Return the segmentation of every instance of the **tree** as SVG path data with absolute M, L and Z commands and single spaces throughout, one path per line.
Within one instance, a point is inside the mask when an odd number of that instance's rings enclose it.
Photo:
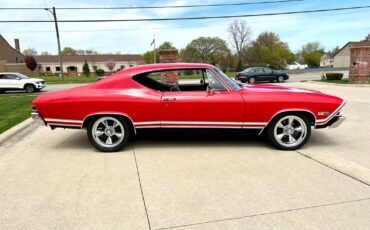
M 188 44 L 189 48 L 191 48 L 195 50 L 199 53 L 202 63 L 206 63 L 210 62 L 211 56 L 218 55 L 224 52 L 229 52 L 229 50 L 227 46 L 226 41 L 218 37 L 200 37 L 198 38 L 193 40 Z
M 229 25 L 228 29 L 229 35 L 230 33 L 230 38 L 232 46 L 235 48 L 238 59 L 238 63 L 237 68 L 238 71 L 241 71 L 243 67 L 242 57 L 243 53 L 250 42 L 251 33 L 251 29 L 250 28 L 245 20 L 235 20 Z
M 252 44 L 251 47 L 247 48 L 244 54 L 246 60 L 249 66 L 269 66 L 273 68 L 281 69 L 285 68 L 286 64 L 295 61 L 296 59 L 295 55 L 291 52 L 287 43 L 281 41 L 278 35 L 274 33 L 270 32 L 262 32 Z
M 86 60 L 85 61 L 83 67 L 83 74 L 88 77 L 90 76 L 90 69 L 88 64 Z
M 62 55 L 76 55 L 76 50 L 70 47 L 64 47 L 64 48 L 61 52 Z
M 162 43 L 159 47 L 155 49 L 156 59 L 156 60 L 158 63 L 160 58 L 159 51 L 162 49 L 175 49 L 177 48 L 173 46 L 171 42 L 165 41 L 167 42 Z M 145 52 L 143 55 L 144 62 L 147 64 L 151 64 L 154 63 L 154 55 L 153 50 L 152 50 Z
M 33 55 L 37 55 L 38 53 L 35 48 L 29 48 L 25 49 L 22 53 L 24 53 L 22 54 L 28 56 Z
M 116 62 L 112 59 L 110 59 L 105 62 L 105 66 L 112 72 L 116 64 Z
M 303 60 L 309 67 L 319 67 L 320 65 L 320 61 L 323 54 L 325 53 L 324 50 L 319 42 L 308 42 L 307 44 L 303 46 L 300 53 Z
M 171 42 L 167 41 L 163 43 L 159 46 L 159 50 L 168 49 L 175 49 L 177 48 L 173 46 Z
M 27 68 L 31 70 L 32 71 L 34 71 L 37 67 L 37 63 L 34 57 L 32 56 L 28 56 L 30 55 L 26 56 L 25 57 L 25 61 Z
M 361 41 L 366 42 L 370 42 L 370 33 Z
M 200 54 L 197 49 L 194 48 L 189 45 L 186 46 L 186 47 L 180 50 L 179 56 L 181 61 L 184 62 L 194 63 L 201 62 L 201 59 Z

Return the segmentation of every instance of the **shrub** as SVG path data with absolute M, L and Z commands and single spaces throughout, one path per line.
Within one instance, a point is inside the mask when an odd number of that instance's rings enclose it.
M 32 56 L 25 56 L 25 61 L 27 68 L 31 70 L 32 71 L 34 71 L 37 67 L 37 63 L 34 57 Z
M 104 76 L 105 75 L 105 71 L 101 69 L 97 69 L 95 72 L 96 75 L 99 76 Z
M 343 74 L 341 73 L 326 73 L 326 79 L 329 80 L 341 80 L 343 78 Z

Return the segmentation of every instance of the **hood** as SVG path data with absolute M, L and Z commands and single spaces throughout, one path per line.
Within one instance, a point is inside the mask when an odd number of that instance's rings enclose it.
M 34 78 L 30 78 L 25 80 L 28 80 L 37 82 L 40 81 L 46 81 L 44 79 Z
M 263 92 L 263 91 L 270 92 L 291 92 L 310 93 L 317 93 L 322 94 L 320 91 L 316 90 L 309 89 L 296 87 L 289 87 L 271 84 L 242 84 L 242 90 L 253 90 Z

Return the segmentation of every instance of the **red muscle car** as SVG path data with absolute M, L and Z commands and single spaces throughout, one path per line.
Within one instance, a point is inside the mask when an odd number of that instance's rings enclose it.
M 312 128 L 338 127 L 345 119 L 339 112 L 346 102 L 342 99 L 337 97 L 324 94 L 318 91 L 299 88 L 291 88 L 268 84 L 262 85 L 239 84 L 228 77 L 217 68 L 207 64 L 172 63 L 166 64 L 141 65 L 125 69 L 95 83 L 75 88 L 42 94 L 33 101 L 32 118 L 52 128 L 69 128 L 86 129 L 91 144 L 101 151 L 117 151 L 127 144 L 131 137 L 141 130 L 150 129 L 154 131 L 166 129 L 206 129 L 227 129 L 253 131 L 259 134 L 266 134 L 273 145 L 279 149 L 292 150 L 302 147 L 309 139 Z M 163 83 L 162 79 L 176 75 L 180 80 L 171 84 Z M 194 79 L 198 76 L 199 80 L 182 80 L 183 76 L 190 76 Z

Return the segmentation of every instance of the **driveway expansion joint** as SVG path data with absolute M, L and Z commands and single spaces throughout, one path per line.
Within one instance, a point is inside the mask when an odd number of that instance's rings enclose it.
M 173 226 L 161 228 L 157 228 L 154 230 L 163 230 L 180 228 L 193 226 L 207 224 L 220 222 L 236 220 L 251 218 L 260 216 L 264 216 L 276 214 L 285 213 L 303 210 L 310 209 L 339 205 L 344 204 L 352 203 L 370 200 L 370 197 L 366 198 L 365 198 L 347 201 L 338 202 L 326 204 L 310 206 L 290 209 L 277 211 L 262 213 L 255 214 L 237 217 L 226 218 L 224 219 L 213 220 L 201 222 L 188 224 Z
M 149 230 L 151 230 L 151 226 L 149 217 L 146 204 L 144 194 L 143 192 L 141 180 L 138 166 L 136 155 L 134 145 L 134 141 L 132 144 L 133 154 L 135 162 L 136 169 L 139 183 L 140 187 L 141 194 L 146 215 Z
M 342 174 L 363 184 L 367 186 L 370 186 L 370 183 L 369 183 L 366 181 L 360 179 L 353 175 L 347 174 L 349 173 L 343 172 L 346 170 L 342 170 L 329 165 L 317 159 L 315 159 L 312 157 L 297 150 L 295 150 L 295 152 L 302 156 L 303 156 L 309 159 L 326 167 Z

